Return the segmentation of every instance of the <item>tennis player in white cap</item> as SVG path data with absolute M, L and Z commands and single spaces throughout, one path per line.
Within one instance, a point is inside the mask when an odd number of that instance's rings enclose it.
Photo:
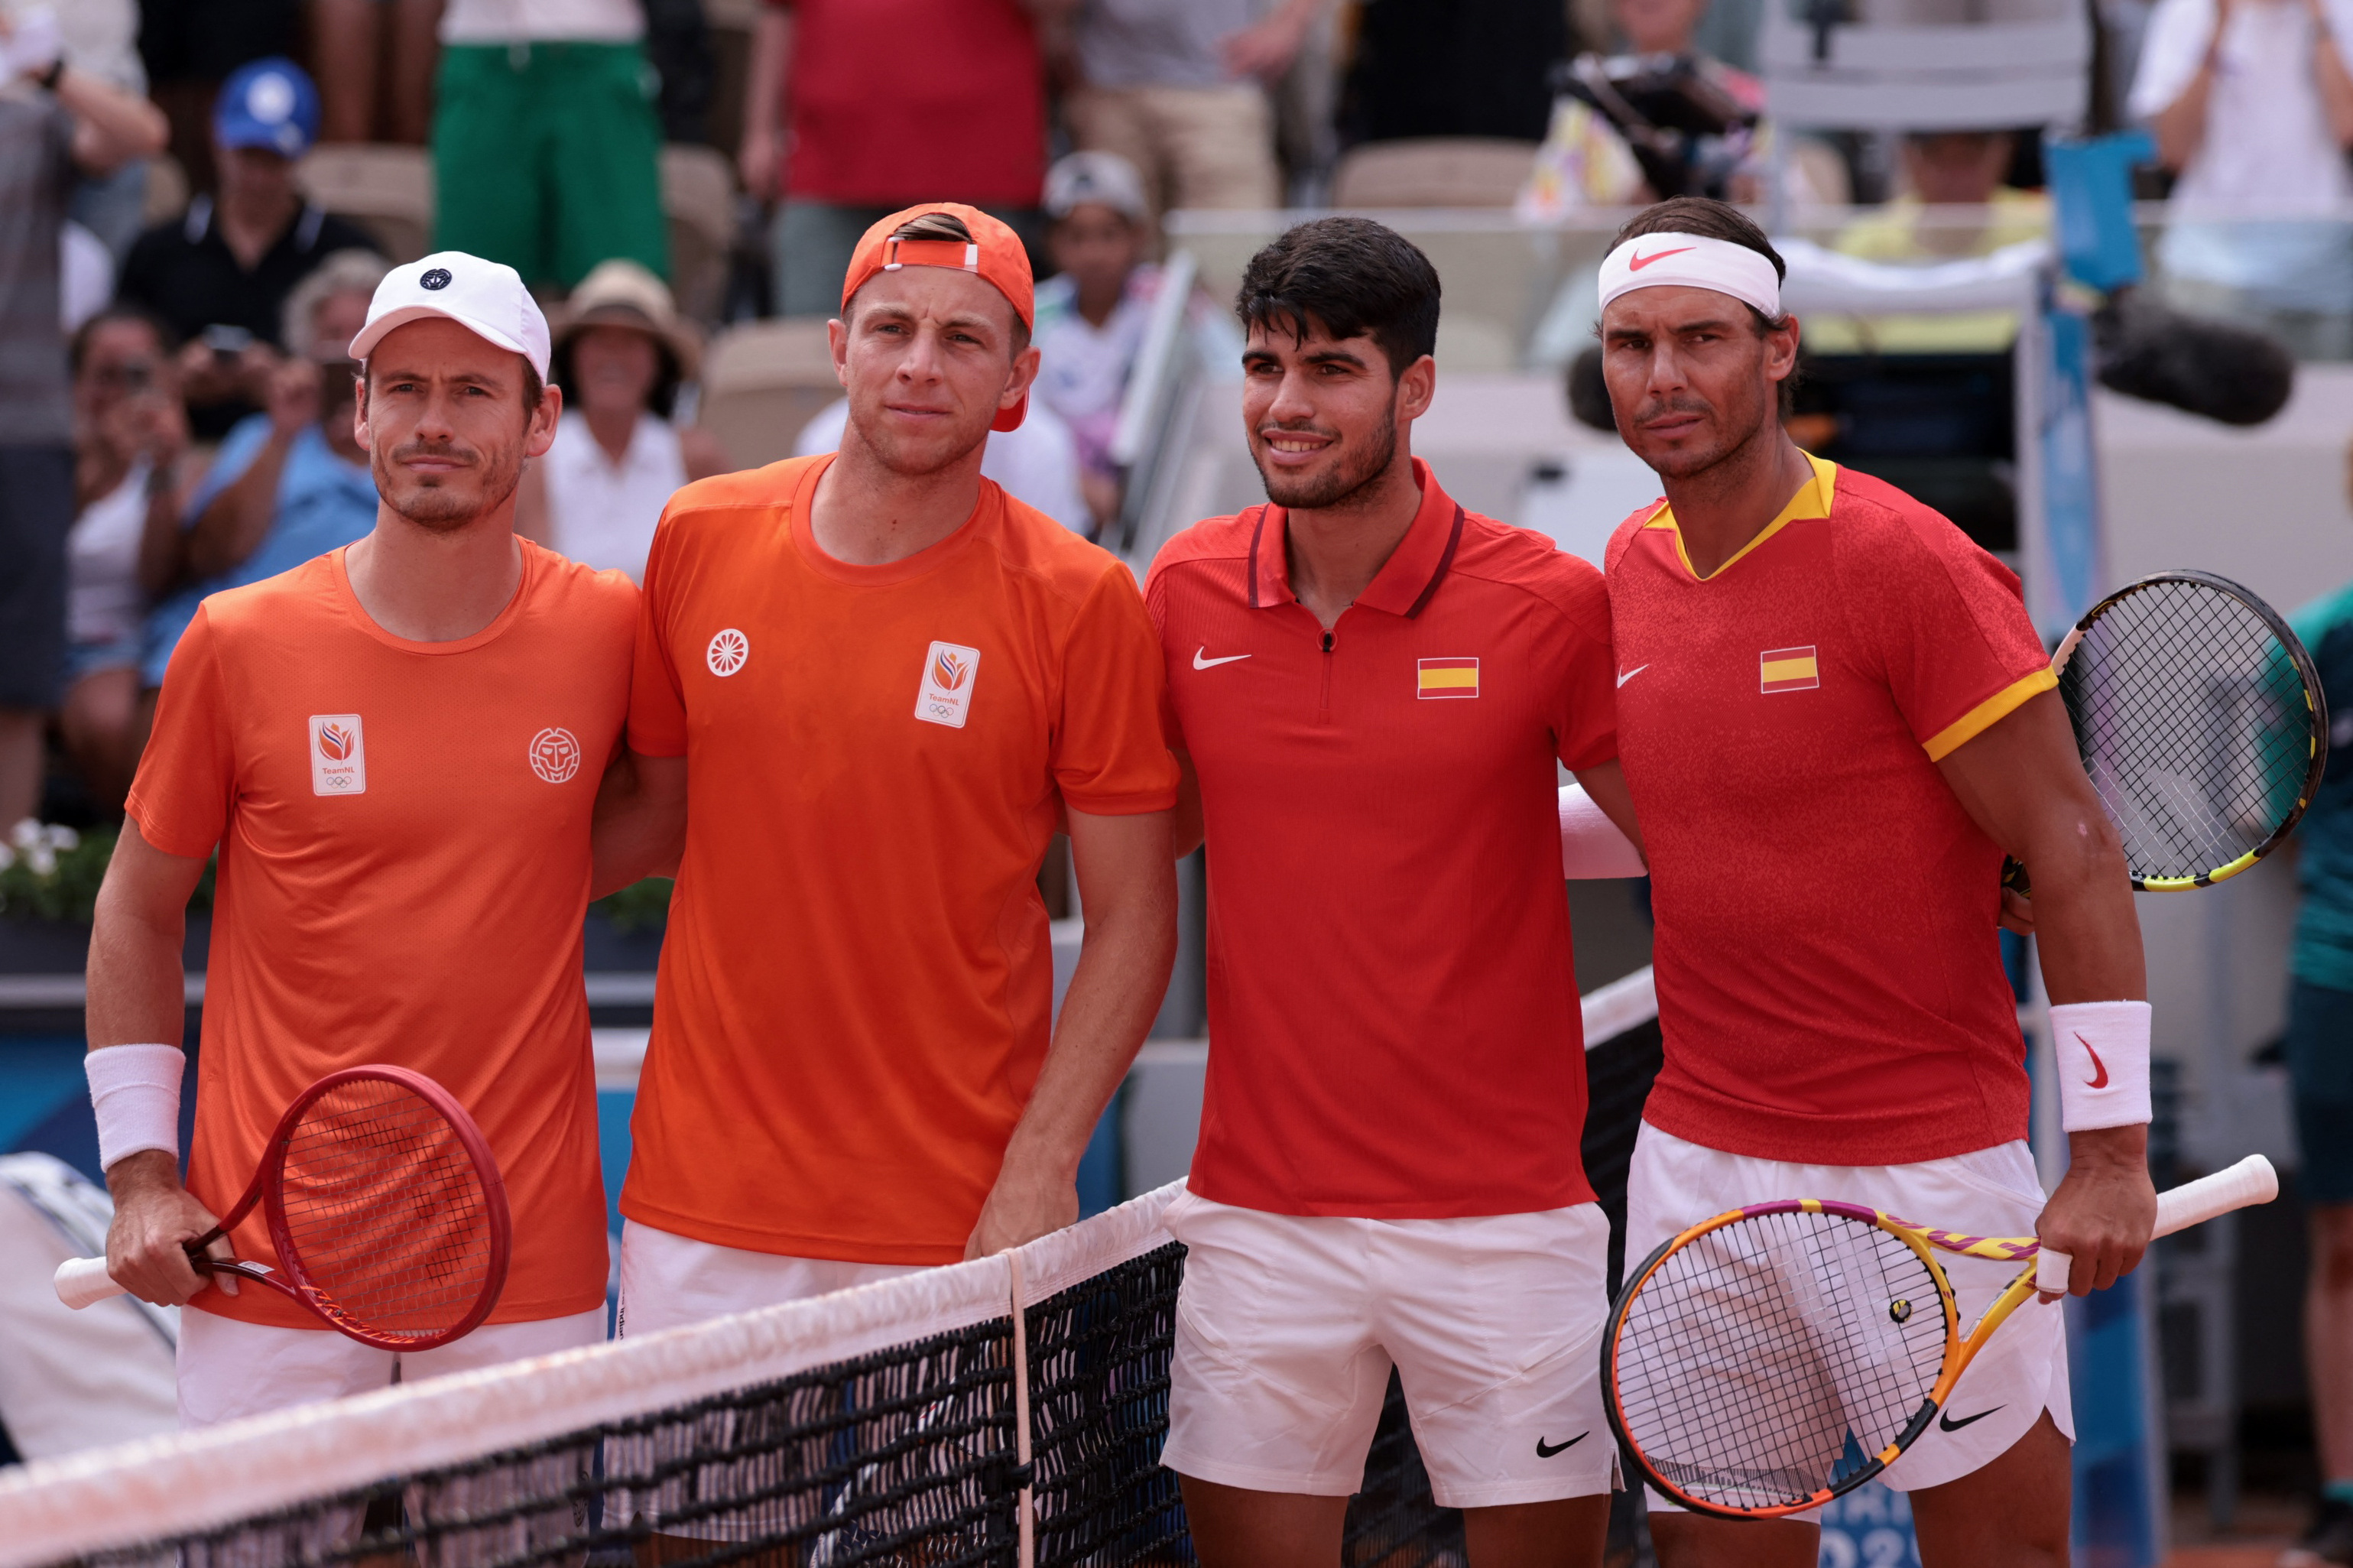
M 362 366 L 354 425 L 381 498 L 373 533 L 284 574 L 207 598 L 174 654 L 98 909 L 90 969 L 88 1068 L 115 1215 L 107 1247 L 111 1275 L 145 1300 L 185 1306 L 178 1350 L 180 1415 L 192 1427 L 387 1385 L 465 1369 L 602 1340 L 607 1257 L 581 950 L 581 919 L 592 888 L 591 822 L 602 772 L 619 747 L 628 697 L 637 594 L 625 576 L 579 567 L 512 535 L 514 494 L 523 461 L 550 446 L 561 395 L 547 386 L 548 325 L 514 270 L 448 251 L 393 270 L 350 350 Z M 513 1219 L 513 1256 L 502 1295 L 484 1326 L 449 1346 L 401 1358 L 343 1338 L 278 1295 L 198 1274 L 183 1248 L 239 1196 L 286 1105 L 325 1073 L 367 1062 L 402 1065 L 440 1081 L 479 1121 L 502 1171 Z M 214 851 L 220 858 L 192 1150 L 184 1187 L 179 1164 L 183 910 Z M 259 1213 L 216 1249 L 273 1262 Z

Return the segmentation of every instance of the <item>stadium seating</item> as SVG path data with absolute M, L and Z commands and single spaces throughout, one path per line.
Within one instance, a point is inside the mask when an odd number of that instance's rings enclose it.
M 707 324 L 717 320 L 723 302 L 734 223 L 735 183 L 730 161 L 710 146 L 672 143 L 662 149 L 660 167 L 663 202 L 670 249 L 670 284 L 681 312 Z
M 1538 145 L 1533 143 L 1494 138 L 1451 137 L 1380 142 L 1358 146 L 1342 157 L 1334 177 L 1332 205 L 1345 208 L 1510 207 L 1528 177 Z
M 824 318 L 806 317 L 761 321 L 731 326 L 713 336 L 704 356 L 699 423 L 716 436 L 733 465 L 741 468 L 762 466 L 790 455 L 796 439 L 807 419 L 842 396 L 833 370 Z
M 429 250 L 434 222 L 434 173 L 428 151 L 418 146 L 382 143 L 328 143 L 316 148 L 298 165 L 297 180 L 308 199 L 375 235 L 384 254 L 396 264 L 414 260 Z

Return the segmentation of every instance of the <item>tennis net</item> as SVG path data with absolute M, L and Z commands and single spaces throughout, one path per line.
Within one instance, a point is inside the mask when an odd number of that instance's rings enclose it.
M 1182 1251 L 1160 1223 L 1175 1184 L 1013 1252 L 691 1327 L 40 1464 L 0 1476 L 0 1568 L 530 1568 L 541 1564 L 683 1568 L 1187 1563 L 1192 1561 L 1176 1477 L 1159 1466 Z M 1646 971 L 1586 999 L 1594 1102 L 1584 1146 L 1589 1170 L 1618 1229 L 1634 1124 L 1658 1060 L 1655 1007 Z M 1350 1505 L 1345 1563 L 1387 1568 L 1462 1562 L 1460 1518 L 1434 1505 L 1394 1379 L 1362 1490 Z

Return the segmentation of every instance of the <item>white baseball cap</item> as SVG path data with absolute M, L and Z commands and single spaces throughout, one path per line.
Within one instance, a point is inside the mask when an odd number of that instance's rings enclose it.
M 515 269 L 462 252 L 443 250 L 392 270 L 376 287 L 364 324 L 347 350 L 353 359 L 364 361 L 385 334 L 400 325 L 430 316 L 452 320 L 497 347 L 522 355 L 543 381 L 550 367 L 550 331 L 547 320 Z

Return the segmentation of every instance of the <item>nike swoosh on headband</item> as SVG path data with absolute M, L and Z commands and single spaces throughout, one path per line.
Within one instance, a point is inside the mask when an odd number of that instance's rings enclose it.
M 2088 1086 L 2094 1089 L 2105 1088 L 2109 1083 L 2108 1070 L 2087 1038 L 2078 1032 L 2076 1037 L 2090 1055 L 2095 1066 L 2095 1076 L 2085 1081 Z
M 1639 271 L 1653 262 L 1674 255 L 1687 253 L 1697 247 L 1683 247 L 1658 252 L 1647 257 L 1637 254 L 1630 256 L 1628 265 L 1630 271 Z

